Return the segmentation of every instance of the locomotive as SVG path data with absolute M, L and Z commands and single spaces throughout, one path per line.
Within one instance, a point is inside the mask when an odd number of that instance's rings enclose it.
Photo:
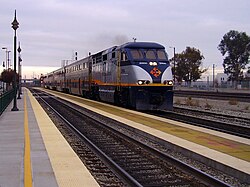
M 157 43 L 147 42 L 130 42 L 119 46 L 115 46 L 94 54 L 58 69 L 48 74 L 43 77 L 43 87 L 67 93 L 83 96 L 87 98 L 110 103 L 113 103 L 120 106 L 131 108 L 138 110 L 172 110 L 173 106 L 173 81 L 171 67 L 164 46 Z

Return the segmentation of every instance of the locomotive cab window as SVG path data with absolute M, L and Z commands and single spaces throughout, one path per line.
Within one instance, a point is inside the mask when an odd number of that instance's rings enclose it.
M 156 59 L 156 58 L 155 54 L 153 50 L 145 50 L 145 55 L 147 59 Z
M 139 50 L 137 50 L 133 49 L 132 51 L 131 49 L 131 54 L 133 59 L 137 60 L 138 59 L 143 59 L 143 55 L 141 51 Z
M 163 60 L 167 60 L 167 57 L 165 52 L 161 50 L 158 50 L 157 53 L 158 59 Z

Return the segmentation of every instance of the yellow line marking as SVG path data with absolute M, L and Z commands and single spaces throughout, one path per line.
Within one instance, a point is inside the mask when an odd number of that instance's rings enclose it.
M 157 119 L 134 111 L 132 113 L 124 109 L 112 106 L 108 107 L 108 105 L 101 103 L 96 102 L 82 98 L 59 92 L 50 91 L 49 89 L 44 91 L 52 93 L 55 95 L 70 99 L 82 104 L 93 107 L 107 113 L 115 115 L 135 122 L 158 130 L 189 141 L 209 148 L 229 155 L 246 161 L 250 163 L 250 145 L 246 143 L 237 142 L 232 139 L 224 138 L 221 136 L 213 135 L 206 132 L 200 132 L 202 131 L 192 129 L 188 127 L 184 127 L 174 124 L 170 122 L 160 120 L 160 118 Z
M 25 138 L 24 153 L 24 187 L 32 187 L 32 178 L 31 165 L 30 148 L 30 140 L 28 124 L 28 117 L 27 104 L 26 95 L 25 93 L 24 100 L 24 134 Z

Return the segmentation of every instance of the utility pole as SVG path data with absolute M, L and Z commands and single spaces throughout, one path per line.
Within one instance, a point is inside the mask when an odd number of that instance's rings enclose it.
M 174 53 L 173 60 L 173 66 L 174 64 L 173 71 L 173 80 L 175 86 L 175 74 L 176 66 L 175 68 L 176 64 L 176 56 L 175 47 L 171 47 L 171 46 L 168 48 L 173 48 Z
M 215 88 L 215 64 L 213 64 L 213 88 Z

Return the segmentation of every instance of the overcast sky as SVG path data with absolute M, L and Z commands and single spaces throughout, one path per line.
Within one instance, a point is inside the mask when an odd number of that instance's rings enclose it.
M 205 58 L 204 63 L 204 67 L 211 67 L 214 63 L 218 68 L 222 66 L 222 57 L 217 47 L 224 34 L 231 30 L 236 30 L 241 32 L 245 32 L 250 35 L 250 0 L 154 0 L 0 0 L 0 47 L 8 47 L 9 50 L 13 51 L 13 31 L 11 27 L 15 8 L 17 11 L 17 19 L 20 25 L 17 31 L 18 39 L 21 43 L 23 66 L 51 66 L 59 67 L 62 60 L 72 59 L 72 55 L 74 51 L 78 51 L 78 58 L 82 58 L 87 56 L 88 52 L 94 53 L 109 47 L 131 41 L 136 37 L 138 41 L 150 41 L 157 42 L 165 46 L 170 58 L 173 56 L 173 49 L 168 47 L 173 45 L 176 49 L 176 53 L 180 53 L 188 46 L 197 48 L 201 51 Z M 1 65 L 5 57 L 5 52 L 1 49 L 0 54 Z M 13 58 L 13 53 L 11 53 L 11 61 Z

